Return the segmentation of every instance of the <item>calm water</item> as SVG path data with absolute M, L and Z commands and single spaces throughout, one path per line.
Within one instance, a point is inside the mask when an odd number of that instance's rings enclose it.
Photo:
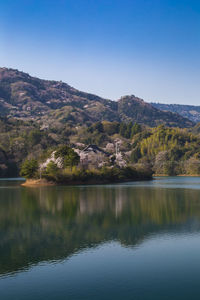
M 21 188 L 18 181 L 0 181 L 0 299 L 29 300 L 48 299 L 85 299 L 90 300 L 109 299 L 200 299 L 200 178 L 170 178 L 157 178 L 155 181 L 114 185 L 96 186 Z

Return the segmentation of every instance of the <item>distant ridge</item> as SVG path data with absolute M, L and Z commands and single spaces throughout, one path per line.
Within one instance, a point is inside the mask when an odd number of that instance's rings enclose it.
M 123 97 L 117 101 L 113 101 L 91 94 L 80 91 L 60 81 L 43 80 L 38 78 L 33 77 L 26 73 L 17 70 L 5 68 L 0 68 L 0 116 L 12 117 L 24 120 L 33 120 L 45 124 L 45 126 L 67 122 L 73 125 L 83 125 L 104 120 L 113 121 L 138 122 L 138 123 L 154 127 L 160 124 L 177 127 L 190 127 L 194 125 L 194 122 L 176 113 L 162 110 L 149 103 L 147 103 L 141 99 L 133 95 Z
M 182 116 L 196 123 L 200 122 L 200 106 L 189 105 L 175 104 L 165 104 L 155 103 L 151 103 L 151 105 L 160 110 L 164 111 L 168 111 L 172 112 L 177 113 Z

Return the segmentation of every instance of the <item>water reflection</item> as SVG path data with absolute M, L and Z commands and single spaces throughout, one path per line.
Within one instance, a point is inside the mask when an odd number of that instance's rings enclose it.
M 124 245 L 133 247 L 151 235 L 165 232 L 172 234 L 179 232 L 198 232 L 200 228 L 200 190 L 190 189 L 163 189 L 130 185 L 102 186 L 76 187 L 23 188 L 9 183 L 9 187 L 3 183 L 0 189 L 0 275 L 17 271 L 39 262 L 66 258 L 85 247 L 92 247 L 106 241 L 116 240 Z

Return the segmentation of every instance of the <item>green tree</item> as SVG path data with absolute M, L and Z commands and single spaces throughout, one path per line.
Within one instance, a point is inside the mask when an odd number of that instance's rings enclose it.
M 130 123 L 126 124 L 126 129 L 124 135 L 125 138 L 129 139 L 131 135 L 131 131 L 133 124 L 132 122 L 128 122 Z
M 118 122 L 114 122 L 104 121 L 102 122 L 103 126 L 103 129 L 106 134 L 110 136 L 111 135 L 116 134 L 114 133 L 119 133 L 119 127 L 120 123 Z
M 72 169 L 73 166 L 77 166 L 78 165 L 80 161 L 80 157 L 79 156 L 74 150 L 70 148 L 68 151 L 67 155 L 64 158 L 64 166 L 66 167 L 70 167 Z
M 55 158 L 61 157 L 64 158 L 67 154 L 68 156 L 69 149 L 71 149 L 69 146 L 65 145 L 61 146 L 60 146 L 56 152 L 55 154 Z
M 141 153 L 139 147 L 136 147 L 136 148 L 132 150 L 130 160 L 131 158 L 131 162 L 136 163 L 139 159 L 141 157 Z
M 98 122 L 93 125 L 94 130 L 98 131 L 99 133 L 103 133 L 104 129 L 103 128 L 102 122 Z
M 39 129 L 37 129 L 30 131 L 30 132 L 28 136 L 28 141 L 29 141 L 31 145 L 35 145 L 39 143 L 40 143 L 42 135 L 42 134 Z
M 20 176 L 22 176 L 28 179 L 35 178 L 39 177 L 38 176 L 38 164 L 37 160 L 33 159 L 29 159 L 31 160 L 25 160 L 23 164 L 22 165 L 20 173 Z
M 57 150 L 55 154 L 55 158 L 61 157 L 62 158 L 63 158 L 64 163 L 64 167 L 71 167 L 72 170 L 72 167 L 78 165 L 79 161 L 80 163 L 80 158 L 79 156 L 73 149 L 66 145 L 62 146 L 60 146 L 58 150 Z
M 171 176 L 176 175 L 175 168 L 176 163 L 173 161 L 166 161 L 164 164 L 163 170 L 164 168 L 164 174 Z
M 132 126 L 131 131 L 131 138 L 136 134 L 140 132 L 141 132 L 141 125 L 140 125 L 136 123 Z
M 125 123 L 121 123 L 120 126 L 120 127 L 119 131 L 120 135 L 124 137 L 125 135 L 125 134 L 127 127 Z
M 47 166 L 46 169 L 46 174 L 50 176 L 55 176 L 57 173 L 59 169 L 58 168 L 56 164 L 52 161 L 50 161 Z

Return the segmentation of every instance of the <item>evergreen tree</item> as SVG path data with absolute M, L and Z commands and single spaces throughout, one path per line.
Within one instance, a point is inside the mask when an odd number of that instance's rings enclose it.
M 33 159 L 29 159 L 31 160 L 25 160 L 25 161 L 22 165 L 21 169 L 20 176 L 22 176 L 28 179 L 35 178 L 38 176 L 38 164 L 37 160 Z
M 135 122 L 131 129 L 131 138 L 136 134 L 140 132 L 141 132 L 141 125 L 140 125 L 136 123 Z
M 50 162 L 49 162 L 46 168 L 46 174 L 50 176 L 55 176 L 57 173 L 59 169 L 58 168 L 56 164 L 52 161 Z
M 77 166 L 78 165 L 80 161 L 80 157 L 79 156 L 73 149 L 69 149 L 68 153 L 67 154 L 64 158 L 64 166 L 67 167 L 69 166 L 72 170 L 73 165 L 74 166 Z

